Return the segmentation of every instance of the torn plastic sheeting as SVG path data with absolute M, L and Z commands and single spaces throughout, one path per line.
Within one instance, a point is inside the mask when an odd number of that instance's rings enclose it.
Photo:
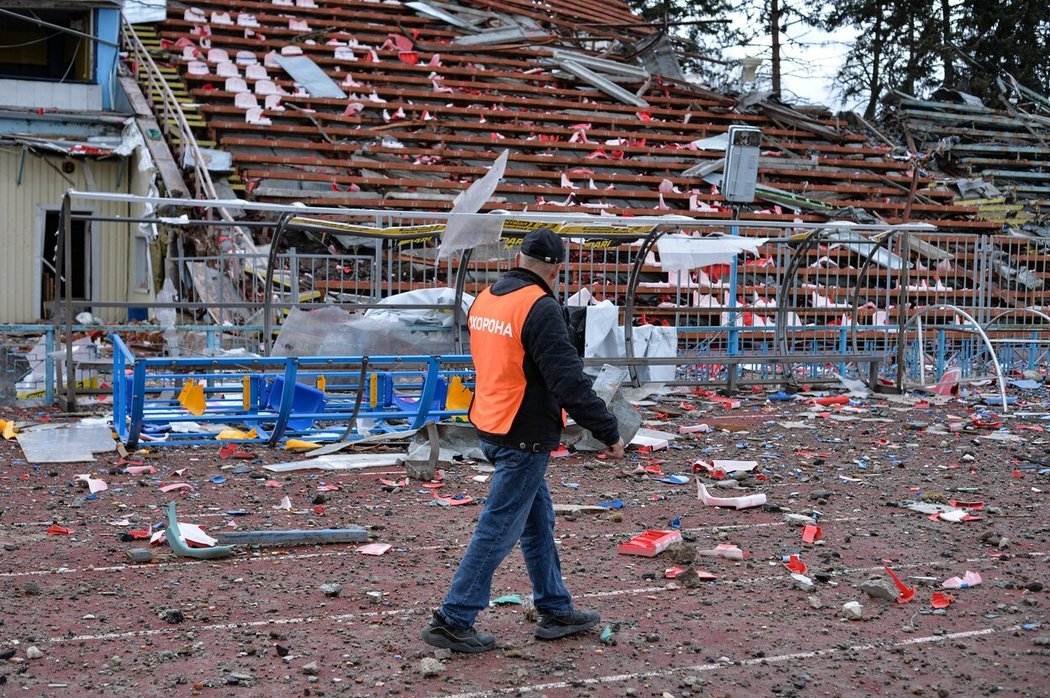
M 175 554 L 181 557 L 188 557 L 198 559 L 213 559 L 230 556 L 234 553 L 234 546 L 220 546 L 200 548 L 191 548 L 187 543 L 176 517 L 176 507 L 175 502 L 170 502 L 168 509 L 168 525 L 166 531 L 167 541 Z M 194 530 L 190 535 L 196 535 Z M 186 525 L 189 530 L 191 525 Z M 200 527 L 195 527 L 198 531 Z
M 736 509 L 752 508 L 763 505 L 767 500 L 766 495 L 763 493 L 738 497 L 715 497 L 709 494 L 703 483 L 697 480 L 698 492 L 698 499 L 707 506 L 728 507 Z
M 584 344 L 584 358 L 626 358 L 624 326 L 618 324 L 620 308 L 608 300 L 586 307 L 586 322 Z M 632 326 L 632 347 L 636 358 L 659 357 L 677 356 L 678 336 L 676 327 L 659 327 L 651 325 Z M 675 365 L 653 366 L 640 365 L 635 368 L 639 382 L 667 383 L 675 379 L 676 369 Z
M 95 462 L 94 453 L 111 452 L 117 449 L 110 427 L 103 424 L 92 424 L 78 423 L 57 425 L 49 424 L 24 429 L 15 436 L 27 461 L 32 464 L 55 463 Z
M 983 580 L 979 573 L 967 570 L 961 578 L 957 576 L 946 579 L 942 584 L 942 588 L 951 589 L 963 589 L 972 587 L 981 584 Z
M 397 320 L 396 313 L 405 312 L 392 308 L 388 311 L 368 311 L 390 313 L 385 317 L 370 317 L 349 313 L 337 307 L 324 307 L 309 311 L 293 308 L 282 324 L 280 333 L 275 342 L 271 355 L 277 357 L 306 356 L 356 356 L 438 354 L 451 352 L 453 348 L 452 332 L 433 331 L 432 326 L 425 331 L 413 331 L 411 326 Z M 450 311 L 441 311 L 450 316 Z M 431 313 L 440 311 L 424 310 Z M 445 289 L 451 295 L 453 291 Z M 448 325 L 451 330 L 451 319 Z
M 457 455 L 466 459 L 488 461 L 481 448 L 476 429 L 472 424 L 448 422 L 435 424 L 439 443 L 438 463 L 447 463 L 453 461 Z M 430 442 L 424 430 L 416 430 L 412 435 L 409 441 L 407 459 L 412 460 L 426 460 L 429 454 Z
M 475 213 L 452 213 L 447 220 L 438 253 L 438 260 L 450 257 L 456 252 L 498 242 L 503 228 L 503 218 L 489 214 Z
M 758 248 L 766 242 L 767 238 L 748 238 L 731 236 L 716 238 L 706 238 L 683 235 L 662 235 L 656 243 L 659 252 L 661 269 L 669 273 L 686 272 L 702 267 L 718 264 L 730 264 L 743 251 L 757 256 Z
M 313 97 L 320 98 L 346 99 L 347 95 L 339 87 L 314 61 L 304 55 L 291 56 L 277 55 L 275 60 L 283 69 Z
M 395 294 L 379 300 L 378 306 L 393 306 L 388 309 L 383 307 L 370 309 L 363 314 L 365 318 L 375 319 L 392 322 L 398 322 L 410 328 L 414 326 L 431 328 L 436 327 L 453 328 L 455 320 L 451 308 L 455 303 L 455 292 L 452 288 L 439 288 L 421 289 Z M 461 300 L 461 317 L 465 318 L 474 299 L 471 295 L 464 293 Z M 441 308 L 397 308 L 398 305 L 435 305 L 446 306 Z
M 477 214 L 490 199 L 504 176 L 509 155 L 509 150 L 503 150 L 485 175 L 478 179 L 456 197 L 442 235 L 438 252 L 438 259 L 450 257 L 454 252 L 498 242 L 503 226 L 503 217 Z

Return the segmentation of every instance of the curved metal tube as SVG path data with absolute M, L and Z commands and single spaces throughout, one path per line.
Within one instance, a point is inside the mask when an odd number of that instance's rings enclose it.
M 797 300 L 795 296 L 795 289 L 797 285 L 797 273 L 801 262 L 808 254 L 810 247 L 815 244 L 819 244 L 821 237 L 821 231 L 814 231 L 811 235 L 807 236 L 791 259 L 785 272 L 777 294 L 776 305 L 777 311 L 776 315 L 774 339 L 779 348 L 778 353 L 786 357 L 789 353 L 787 335 L 788 313 L 786 303 L 789 297 L 793 300 Z M 785 362 L 781 364 L 786 384 L 793 384 L 794 373 L 791 363 Z
M 468 268 L 472 255 L 473 249 L 469 248 L 461 252 L 455 283 L 453 317 L 453 336 L 455 353 L 463 354 L 463 339 L 462 326 L 466 319 L 461 317 L 462 313 L 462 300 L 465 290 L 466 278 L 468 274 Z
M 632 339 L 632 333 L 635 298 L 640 275 L 646 258 L 656 242 L 665 232 L 655 228 L 647 234 L 642 243 L 630 272 L 627 286 L 624 310 L 624 342 L 625 356 L 629 359 L 634 359 L 634 353 Z M 634 363 L 628 363 L 628 369 L 632 386 L 638 386 L 637 369 Z
M 280 218 L 270 242 L 265 280 L 263 311 L 264 316 L 263 321 L 264 332 L 263 341 L 263 356 L 270 356 L 272 333 L 272 286 L 279 242 L 284 233 L 289 220 L 293 217 L 293 213 L 285 213 Z
M 947 310 L 956 313 L 972 323 L 975 330 L 979 335 L 990 353 L 995 370 L 1001 398 L 1002 410 L 1005 415 L 1008 411 L 1006 397 L 1004 376 L 993 345 L 981 325 L 968 313 L 955 305 L 944 304 L 938 305 L 924 306 L 918 309 L 916 313 L 910 317 L 901 329 L 898 339 L 898 359 L 899 363 L 897 389 L 903 393 L 903 358 L 905 349 L 905 338 L 906 330 L 915 323 L 921 317 L 931 310 Z M 920 345 L 920 354 L 923 349 Z
M 882 241 L 872 245 L 867 257 L 860 268 L 854 284 L 850 302 L 851 320 L 851 347 L 854 354 L 859 354 L 858 340 L 859 328 L 858 324 L 860 289 L 861 279 L 865 276 L 876 254 L 882 246 Z M 885 239 L 887 249 L 889 249 L 889 243 L 898 230 L 890 230 Z M 861 375 L 858 377 L 863 381 L 865 376 Z M 901 331 L 898 322 L 898 335 Z

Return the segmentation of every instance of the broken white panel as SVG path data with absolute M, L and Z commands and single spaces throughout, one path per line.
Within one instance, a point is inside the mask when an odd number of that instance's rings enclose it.
M 566 60 L 589 69 L 630 78 L 640 81 L 644 81 L 650 77 L 647 70 L 638 66 L 630 65 L 620 62 L 599 58 L 586 54 L 574 51 L 568 51 L 560 49 L 552 49 L 552 55 L 554 60 L 560 64 Z
M 657 248 L 660 254 L 661 269 L 670 273 L 690 271 L 697 268 L 718 264 L 730 264 L 742 251 L 757 255 L 758 247 L 766 242 L 766 238 L 748 238 L 736 236 L 729 236 L 717 238 L 703 238 L 684 235 L 664 235 L 657 240 Z
M 563 60 L 558 64 L 561 68 L 578 78 L 588 83 L 616 99 L 627 104 L 647 109 L 650 105 L 647 101 L 613 83 L 595 72 L 572 60 Z
M 312 97 L 325 98 L 345 99 L 346 95 L 334 81 L 315 63 L 310 58 L 303 55 L 297 56 L 282 56 L 277 57 L 277 61 L 284 70 L 292 77 L 294 81 L 302 85 Z
M 498 241 L 502 228 L 502 218 L 476 214 L 492 196 L 504 175 L 510 151 L 504 150 L 498 157 L 487 173 L 455 198 L 450 217 L 443 232 L 438 253 L 438 259 L 451 256 L 453 252 L 473 248 L 482 244 L 490 244 Z
M 675 440 L 679 437 L 675 434 L 647 428 L 640 428 L 630 442 L 631 445 L 643 447 L 649 447 L 653 450 L 663 450 L 668 448 L 670 442 Z
M 264 470 L 276 473 L 285 473 L 294 471 L 315 469 L 333 471 L 354 470 L 375 467 L 396 467 L 404 457 L 404 454 L 332 454 L 306 460 L 292 462 L 271 464 L 262 466 Z
M 824 239 L 854 252 L 862 257 L 866 258 L 877 244 L 858 232 L 847 230 L 837 230 L 826 235 Z M 901 257 L 883 247 L 878 247 L 873 256 L 873 262 L 884 268 L 895 270 L 901 270 L 905 263 Z M 911 270 L 914 266 L 911 262 L 907 262 L 905 267 Z M 848 224 L 848 222 L 836 222 L 839 223 Z
M 24 429 L 15 436 L 27 461 L 32 464 L 78 462 L 94 462 L 94 453 L 116 451 L 116 443 L 113 438 L 111 429 L 106 424 L 80 424 L 44 425 Z
M 232 171 L 232 155 L 228 152 L 214 149 L 204 148 L 199 148 L 203 164 L 208 171 L 215 172 L 227 172 Z M 184 168 L 192 168 L 195 164 L 195 158 L 192 150 L 188 149 L 184 152 L 183 165 Z M 254 96 L 249 93 L 244 95 L 238 93 L 237 98 L 244 96 L 254 99 Z
M 460 18 L 441 9 L 424 2 L 406 2 L 404 5 L 420 14 L 445 22 L 450 25 L 470 31 L 478 31 L 475 26 Z M 459 43 L 458 40 L 453 43 Z
M 467 46 L 478 46 L 524 41 L 548 36 L 544 31 L 530 30 L 516 26 L 511 26 L 481 31 L 475 34 L 457 37 L 452 43 L 456 45 Z

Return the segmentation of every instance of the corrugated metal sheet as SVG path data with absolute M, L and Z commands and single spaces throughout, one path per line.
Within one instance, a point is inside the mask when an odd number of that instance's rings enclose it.
M 120 160 L 93 161 L 76 160 L 74 172 L 63 177 L 58 171 L 64 159 L 47 156 L 26 155 L 19 185 L 18 178 L 21 150 L 14 148 L 0 148 L 0 209 L 4 214 L 0 221 L 0 323 L 26 323 L 40 321 L 40 298 L 41 260 L 39 248 L 45 209 L 59 209 L 65 191 L 70 188 L 88 190 L 91 186 L 84 167 L 89 166 L 94 184 L 100 190 L 113 190 L 120 172 Z M 92 285 L 96 301 L 128 301 L 129 225 L 120 223 L 94 222 L 93 229 Z M 103 216 L 127 216 L 127 206 L 122 204 L 97 204 L 93 212 Z M 108 321 L 125 320 L 124 312 L 116 310 L 99 310 L 96 314 Z M 127 191 L 126 177 L 121 182 L 120 191 Z

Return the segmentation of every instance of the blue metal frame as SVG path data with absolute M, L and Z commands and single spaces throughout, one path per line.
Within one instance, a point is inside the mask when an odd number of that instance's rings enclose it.
M 114 427 L 120 438 L 135 447 L 152 430 L 168 430 L 165 439 L 150 442 L 157 445 L 215 444 L 215 434 L 202 430 L 189 433 L 170 432 L 172 423 L 219 423 L 256 428 L 258 437 L 237 442 L 277 444 L 292 436 L 319 441 L 339 440 L 354 412 L 356 392 L 370 389 L 368 376 L 363 386 L 357 383 L 363 358 L 359 356 L 297 357 L 136 358 L 117 333 L 108 335 L 113 345 L 113 389 Z M 415 382 L 397 382 L 396 388 L 419 395 L 410 409 L 384 402 L 365 406 L 357 413 L 358 419 L 373 419 L 387 429 L 419 428 L 429 420 L 466 416 L 466 410 L 437 409 L 433 403 L 440 383 L 454 376 L 472 376 L 470 355 L 367 356 L 368 373 L 383 373 L 390 379 L 419 377 Z M 326 401 L 318 412 L 294 411 L 294 394 L 300 382 L 309 385 L 323 375 L 326 381 Z M 173 394 L 179 385 L 189 379 L 203 384 L 207 405 L 206 413 L 195 417 L 179 405 Z M 283 381 L 280 405 L 270 410 L 262 398 L 263 386 L 279 378 Z M 288 423 L 293 418 L 297 421 L 328 423 L 295 429 Z M 405 421 L 404 425 L 391 425 L 391 421 Z M 244 395 L 245 378 L 250 389 Z M 130 382 L 126 374 L 131 369 Z

